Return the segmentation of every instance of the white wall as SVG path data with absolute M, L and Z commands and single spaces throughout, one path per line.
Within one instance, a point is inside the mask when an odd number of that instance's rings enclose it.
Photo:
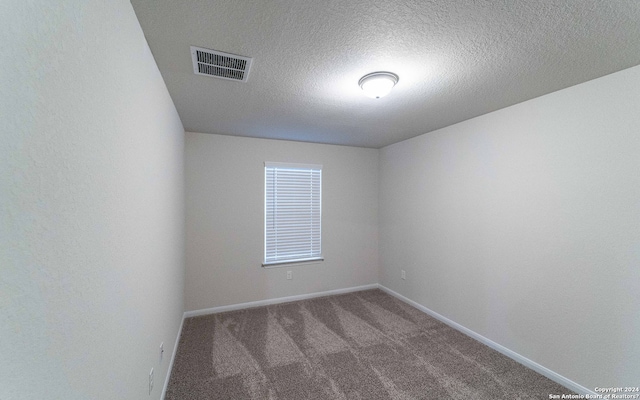
M 3 1 L 0 5 L 0 224 L 0 398 L 4 400 L 23 399 L 159 399 L 183 310 L 184 248 L 184 130 L 149 49 L 129 1 L 70 0 L 48 1 Z M 149 397 L 147 384 L 150 368 L 155 367 L 155 388 Z M 159 342 L 167 348 L 164 361 L 159 363 Z
M 186 133 L 186 155 L 187 261 L 185 289 L 185 310 L 194 310 L 370 284 L 378 282 L 377 234 L 378 196 L 378 150 L 370 149 L 193 133 Z M 277 268 L 263 268 L 264 212 L 264 161 L 323 164 L 322 201 L 322 239 L 325 261 Z M 293 280 L 286 280 L 286 270 L 292 270 Z
M 639 385 L 640 368 L 640 67 L 635 67 L 383 148 L 380 154 L 380 256 L 382 284 L 472 330 L 588 388 L 611 386 Z M 407 281 L 400 280 L 400 269 L 406 269 Z

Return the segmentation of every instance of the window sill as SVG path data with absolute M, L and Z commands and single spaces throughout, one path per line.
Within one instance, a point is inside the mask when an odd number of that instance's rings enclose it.
M 264 268 L 271 268 L 284 267 L 294 265 L 307 264 L 320 262 L 324 261 L 324 257 L 317 257 L 319 258 L 314 258 L 298 260 L 287 261 L 279 262 L 267 263 L 263 263 L 262 266 Z

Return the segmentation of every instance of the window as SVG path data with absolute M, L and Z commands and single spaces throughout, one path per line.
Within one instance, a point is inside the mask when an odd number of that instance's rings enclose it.
M 322 260 L 321 249 L 321 185 L 322 165 L 271 163 L 265 163 L 265 245 L 264 266 L 296 262 Z

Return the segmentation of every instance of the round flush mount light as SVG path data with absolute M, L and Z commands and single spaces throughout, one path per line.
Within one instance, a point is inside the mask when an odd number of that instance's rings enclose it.
M 368 97 L 379 98 L 387 96 L 398 81 L 399 79 L 398 75 L 390 72 L 379 71 L 368 74 L 362 77 L 359 81 L 359 85 Z

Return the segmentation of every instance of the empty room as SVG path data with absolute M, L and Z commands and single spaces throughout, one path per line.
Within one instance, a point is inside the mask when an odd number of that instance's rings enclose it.
M 640 3 L 636 0 L 391 1 L 63 0 L 3 0 L 0 7 L 0 400 L 402 399 L 640 399 Z

